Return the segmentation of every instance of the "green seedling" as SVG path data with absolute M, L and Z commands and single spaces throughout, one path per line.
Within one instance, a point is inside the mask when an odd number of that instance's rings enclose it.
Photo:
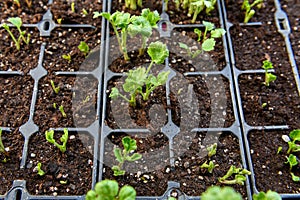
M 100 13 L 98 12 L 94 12 L 94 14 L 93 18 L 97 18 L 97 17 L 101 16 L 108 20 L 112 26 L 113 29 L 115 33 L 119 46 L 121 52 L 124 56 L 124 59 L 128 61 L 130 59 L 128 55 L 127 48 L 127 30 L 130 23 L 130 13 L 126 13 L 118 11 L 117 11 L 112 14 L 105 12 Z M 118 29 L 121 29 L 121 35 L 119 34 Z
M 273 74 L 268 72 L 268 70 L 272 69 L 274 68 L 272 62 L 268 60 L 264 60 L 266 61 L 263 61 L 263 65 L 262 67 L 265 71 L 265 80 L 264 84 L 267 86 L 269 86 L 270 83 L 275 81 L 277 78 L 277 76 Z
M 257 8 L 261 8 L 263 1 L 264 0 L 256 0 L 251 4 L 250 5 L 249 0 L 244 0 L 242 5 L 241 10 L 245 10 L 245 12 L 244 23 L 248 23 L 248 22 L 253 16 L 255 14 L 255 10 L 253 8 L 255 5 Z
M 58 86 L 56 87 L 53 80 L 50 80 L 50 83 L 54 92 L 55 92 L 57 95 L 60 90 L 60 87 Z
M 289 135 L 289 136 L 291 140 L 289 142 L 288 140 L 288 145 L 289 147 L 287 151 L 287 155 L 288 154 L 296 152 L 299 152 L 300 150 L 300 145 L 295 143 L 298 141 L 300 141 L 300 129 L 296 129 L 296 130 L 291 131 Z
M 198 56 L 202 51 L 198 49 L 194 51 L 192 51 L 190 47 L 186 44 L 185 43 L 177 42 L 179 43 L 179 47 L 184 49 L 186 50 L 188 55 L 192 58 L 194 58 Z
M 28 8 L 31 8 L 32 4 L 32 0 L 25 0 L 26 3 Z
M 144 67 L 140 67 L 136 69 L 131 70 L 127 73 L 127 77 L 123 86 L 124 91 L 130 94 L 130 100 L 125 96 L 121 94 L 117 88 L 113 88 L 109 96 L 113 99 L 115 99 L 119 96 L 128 101 L 131 106 L 136 107 L 136 95 L 141 94 L 144 101 L 147 101 L 151 92 L 157 88 L 157 87 L 166 83 L 170 71 L 163 71 L 158 74 L 157 77 L 149 73 L 153 64 L 162 64 L 166 58 L 170 54 L 165 44 L 161 42 L 157 41 L 158 42 L 151 43 L 148 48 L 147 53 L 151 58 L 151 62 L 147 69 Z
M 141 16 L 132 16 L 130 20 L 131 20 L 131 22 L 128 27 L 128 32 L 131 37 L 135 37 L 138 33 L 139 34 L 142 36 L 142 45 L 140 49 L 139 50 L 139 56 L 143 55 L 146 48 L 146 44 L 148 39 L 152 34 L 152 29 L 157 27 L 157 23 L 160 19 L 160 16 L 158 12 L 157 11 L 151 12 L 149 8 L 142 10 Z
M 54 144 L 63 154 L 66 150 L 66 146 L 68 139 L 68 129 L 66 128 L 64 128 L 64 133 L 61 137 L 60 140 L 62 143 L 63 144 L 59 144 L 55 141 L 54 136 L 54 130 L 46 131 L 45 130 L 45 135 L 46 139 L 49 143 Z
M 263 103 L 262 104 L 262 108 L 265 108 L 267 105 L 267 103 L 265 102 Z
M 85 55 L 83 56 L 87 56 L 87 54 L 88 54 L 90 50 L 88 44 L 85 42 L 83 41 L 82 40 L 78 46 L 78 49 Z
M 216 165 L 212 162 L 214 161 L 210 161 L 208 165 L 206 160 L 205 163 L 203 163 L 200 167 L 202 170 L 203 168 L 207 169 L 209 173 L 212 173 L 215 167 L 220 166 L 216 164 Z
M 214 10 L 215 5 L 217 1 L 215 0 L 199 0 L 197 1 L 190 1 L 188 7 L 188 16 L 192 16 L 193 14 L 193 19 L 192 17 L 191 23 L 195 23 L 198 15 L 199 15 L 201 11 L 205 9 L 206 14 L 209 15 L 212 10 Z M 185 2 L 183 4 L 185 7 Z
M 21 18 L 17 17 L 14 18 L 9 18 L 7 21 L 14 25 L 17 29 L 19 32 L 19 36 L 16 40 L 16 38 L 10 30 L 10 27 L 5 23 L 2 24 L 2 26 L 9 34 L 14 42 L 16 46 L 17 50 L 20 50 L 21 41 L 23 40 L 27 46 L 29 44 L 30 38 L 31 35 L 28 32 L 27 37 L 28 38 L 25 38 L 26 32 L 21 30 L 22 22 Z
M 245 169 L 241 168 L 236 168 L 236 167 L 232 165 L 225 175 L 222 177 L 218 179 L 220 183 L 227 184 L 235 184 L 244 185 L 245 180 L 246 182 L 246 176 L 244 175 L 251 175 L 251 172 Z M 230 180 L 227 179 L 234 175 L 235 175 L 234 179 Z
M 269 190 L 268 189 L 267 193 L 266 193 L 262 191 L 257 194 L 253 194 L 253 200 L 280 200 L 282 199 L 280 195 L 276 192 Z
M 215 143 L 211 145 L 206 148 L 208 152 L 208 156 L 209 158 L 216 154 L 217 148 L 217 143 Z
M 136 10 L 137 8 L 137 6 L 142 8 L 142 0 L 125 0 L 125 6 L 126 8 L 130 8 L 132 10 Z
M 65 54 L 61 56 L 63 57 L 62 58 L 68 61 L 69 64 L 71 61 L 71 55 L 69 54 Z
M 6 151 L 2 141 L 2 130 L 0 127 L 0 153 L 5 154 L 3 155 L 8 156 L 9 155 L 7 151 Z
M 88 11 L 84 8 L 82 8 L 82 14 L 84 15 L 88 15 Z
M 77 12 L 75 10 L 75 2 L 72 2 L 71 5 L 71 9 L 72 13 L 73 13 Z
M 53 103 L 53 108 L 56 109 L 57 109 L 57 104 L 55 103 Z
M 67 184 L 69 182 L 67 180 L 63 181 L 65 180 L 60 180 L 59 183 L 63 185 Z
M 119 187 L 117 181 L 113 180 L 103 180 L 95 184 L 94 190 L 92 190 L 88 191 L 86 195 L 85 200 L 131 200 L 135 200 L 136 196 L 136 192 L 134 188 L 131 186 L 127 185 L 123 186 L 119 191 Z
M 294 166 L 298 165 L 297 157 L 295 155 L 291 154 L 290 153 L 289 157 L 286 157 L 287 161 L 286 160 L 285 164 L 289 164 L 290 166 L 290 172 Z
M 64 110 L 64 108 L 62 104 L 61 106 L 60 104 L 59 109 L 63 117 L 66 118 L 67 116 Z
M 136 140 L 132 139 L 128 136 L 122 138 L 123 150 L 122 150 L 119 148 L 114 148 L 114 154 L 116 158 L 116 159 L 119 163 L 118 165 L 114 165 L 112 168 L 112 169 L 114 172 L 114 176 L 120 176 L 125 174 L 125 170 L 122 169 L 122 167 L 125 161 L 133 162 L 142 158 L 142 155 L 138 153 L 134 153 L 131 155 L 130 155 L 132 151 L 134 151 L 137 149 Z
M 290 173 L 292 177 L 292 180 L 295 182 L 299 182 L 300 181 L 300 177 L 293 174 L 295 173 L 291 172 Z
M 282 146 L 279 146 L 277 150 L 277 153 L 275 154 L 279 154 L 282 150 Z
M 37 166 L 36 170 L 37 168 L 37 172 L 39 176 L 44 176 L 45 174 L 45 173 L 41 168 L 42 164 L 39 162 L 38 162 Z
M 241 200 L 243 199 L 240 193 L 236 192 L 232 187 L 225 186 L 227 187 L 214 186 L 210 186 L 205 192 L 201 194 L 201 200 Z
M 58 24 L 61 24 L 62 22 L 62 18 L 58 18 L 57 21 Z

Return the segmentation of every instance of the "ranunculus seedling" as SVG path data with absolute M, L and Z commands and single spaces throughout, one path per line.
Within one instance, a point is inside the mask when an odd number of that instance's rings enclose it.
M 289 164 L 290 168 L 290 172 L 294 166 L 298 165 L 297 157 L 295 155 L 291 154 L 290 153 L 289 157 L 286 157 L 287 161 L 286 160 L 285 164 Z
M 122 138 L 123 150 L 122 150 L 119 148 L 115 148 L 114 150 L 114 154 L 116 158 L 116 159 L 119 163 L 118 165 L 114 165 L 112 168 L 112 169 L 114 172 L 114 176 L 120 176 L 125 174 L 125 170 L 122 169 L 122 167 L 125 161 L 133 162 L 142 158 L 142 155 L 138 153 L 134 153 L 131 155 L 130 155 L 132 151 L 134 151 L 137 149 L 136 140 L 132 139 L 128 136 Z
M 0 153 L 4 154 L 4 155 L 8 156 L 8 152 L 6 151 L 2 141 L 2 130 L 0 127 Z
M 215 167 L 219 166 L 217 163 L 216 165 L 212 162 L 214 161 L 210 161 L 208 165 L 206 160 L 200 167 L 200 168 L 204 168 L 208 170 L 209 173 L 212 173 Z
M 265 71 L 265 80 L 264 84 L 267 86 L 269 86 L 270 83 L 275 81 L 277 78 L 277 76 L 273 74 L 268 72 L 268 70 L 272 69 L 274 68 L 272 62 L 268 60 L 264 60 L 263 62 L 263 66 L 262 67 Z
M 83 56 L 87 56 L 87 54 L 88 54 L 90 50 L 88 44 L 85 42 L 83 41 L 82 40 L 78 46 L 78 49 L 85 55 Z
M 92 190 L 88 191 L 85 197 L 85 200 L 117 200 L 115 199 L 122 200 L 135 200 L 136 196 L 136 192 L 134 188 L 131 186 L 127 185 L 123 186 L 119 191 L 119 187 L 117 181 L 113 180 L 103 180 L 97 183 L 96 184 L 94 190 Z
M 56 87 L 53 80 L 50 80 L 50 83 L 53 90 L 57 95 L 60 90 L 60 87 L 58 86 Z
M 137 6 L 142 7 L 142 0 L 125 0 L 125 6 L 126 8 L 130 8 L 132 10 L 136 10 L 137 8 Z
M 62 58 L 68 61 L 69 64 L 71 61 L 71 54 L 64 54 L 63 53 Z
M 12 17 L 14 18 L 9 18 L 7 21 L 14 25 L 17 29 L 19 32 L 19 36 L 16 40 L 16 38 L 10 30 L 10 27 L 5 23 L 2 24 L 2 26 L 9 34 L 14 42 L 16 46 L 17 50 L 20 50 L 21 41 L 23 40 L 28 46 L 30 40 L 30 36 L 31 36 L 28 32 L 27 37 L 28 38 L 25 38 L 26 32 L 21 30 L 22 22 L 21 18 L 17 17 Z
M 262 191 L 257 194 L 253 194 L 253 200 L 280 200 L 282 199 L 280 195 L 278 193 L 271 190 L 268 190 L 267 193 L 266 193 Z
M 291 131 L 289 135 L 289 136 L 291 140 L 289 141 L 288 142 L 289 147 L 287 151 L 287 154 L 290 154 L 291 153 L 300 151 L 300 145 L 295 143 L 298 141 L 300 141 L 300 129 L 296 129 L 296 130 Z
M 216 154 L 217 148 L 217 143 L 215 143 L 207 147 L 208 155 L 209 158 Z
M 39 162 L 38 161 L 37 167 L 36 167 L 38 175 L 41 176 L 45 175 L 45 173 L 41 168 L 42 164 Z
M 64 118 L 68 117 L 67 116 L 64 110 L 64 109 L 63 105 L 60 105 L 59 108 L 59 110 Z
M 257 6 L 257 8 L 260 8 L 263 2 L 263 0 L 256 0 L 251 4 L 250 5 L 249 0 L 244 0 L 242 5 L 241 10 L 245 10 L 245 12 L 244 23 L 248 23 L 248 21 L 252 18 L 255 13 L 255 10 L 253 9 L 251 9 L 255 6 Z
M 225 175 L 217 180 L 219 180 L 219 182 L 226 184 L 235 184 L 244 185 L 245 180 L 246 182 L 246 176 L 244 175 L 251 175 L 251 172 L 247 170 L 242 168 L 238 168 L 232 165 Z M 234 175 L 234 179 L 230 180 L 227 179 Z
M 59 148 L 62 153 L 64 153 L 66 150 L 66 146 L 68 139 L 68 129 L 66 128 L 64 128 L 64 134 L 61 136 L 60 141 L 63 143 L 61 144 L 57 143 L 54 138 L 54 130 L 46 131 L 45 130 L 45 135 L 46 139 L 49 143 L 53 144 L 58 148 Z
M 141 94 L 144 101 L 147 101 L 151 92 L 155 90 L 159 86 L 165 84 L 168 78 L 170 71 L 163 71 L 159 73 L 156 78 L 153 74 L 149 74 L 151 68 L 154 63 L 159 64 L 163 63 L 166 58 L 169 54 L 169 52 L 166 45 L 161 42 L 157 41 L 149 45 L 147 53 L 151 58 L 151 62 L 147 69 L 144 67 L 138 67 L 137 69 L 131 70 L 127 73 L 127 77 L 123 86 L 124 91 L 130 94 L 130 100 L 125 96 L 121 94 L 117 88 L 113 88 L 109 96 L 113 99 L 115 99 L 119 96 L 128 101 L 131 106 L 136 106 L 136 95 Z
M 292 180 L 295 182 L 299 182 L 300 181 L 300 177 L 295 175 L 293 172 L 290 172 L 291 176 L 292 176 Z
M 188 16 L 192 16 L 193 14 L 193 17 L 191 21 L 191 23 L 195 23 L 197 17 L 201 11 L 205 9 L 206 14 L 209 15 L 212 10 L 214 10 L 214 7 L 217 1 L 215 0 L 200 0 L 196 1 L 190 1 L 188 7 L 189 7 L 188 12 Z M 184 1 L 183 4 L 185 7 L 185 2 L 187 1 Z
M 237 192 L 231 187 L 225 186 L 227 187 L 214 186 L 210 186 L 205 192 L 201 194 L 201 200 L 242 200 L 242 198 L 241 194 Z

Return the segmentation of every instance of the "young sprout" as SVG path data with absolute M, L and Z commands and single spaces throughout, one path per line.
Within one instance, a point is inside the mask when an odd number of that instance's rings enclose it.
M 201 200 L 241 200 L 243 199 L 240 193 L 236 192 L 232 187 L 227 187 L 229 186 L 223 187 L 222 188 L 219 186 L 210 186 L 205 192 L 201 194 Z
M 216 154 L 217 147 L 217 143 L 215 143 L 207 147 L 208 155 L 209 158 Z
M 255 10 L 253 9 L 251 9 L 255 6 L 257 6 L 257 8 L 260 8 L 263 2 L 263 0 L 256 0 L 251 4 L 250 5 L 249 0 L 244 0 L 242 5 L 241 10 L 245 10 L 245 12 L 244 23 L 248 23 L 248 21 L 252 18 L 255 13 Z
M 67 116 L 64 110 L 64 108 L 62 104 L 61 106 L 60 104 L 59 109 L 63 117 L 66 118 Z
M 78 49 L 85 55 L 83 56 L 87 56 L 87 54 L 88 54 L 90 50 L 88 44 L 85 42 L 83 41 L 82 40 L 78 46 Z
M 0 153 L 1 153 L 7 156 L 9 155 L 7 151 L 6 151 L 2 141 L 2 130 L 0 127 Z
M 59 183 L 63 185 L 67 184 L 69 182 L 67 180 L 63 181 L 65 180 L 60 180 Z
M 290 153 L 289 157 L 285 157 L 287 158 L 287 162 L 286 160 L 285 164 L 289 164 L 290 166 L 290 172 L 294 166 L 298 165 L 297 157 L 295 155 L 291 154 Z
M 64 153 L 66 150 L 66 146 L 68 138 L 68 129 L 66 128 L 64 128 L 64 133 L 61 137 L 60 140 L 62 143 L 62 145 L 57 143 L 54 138 L 53 135 L 54 137 L 54 130 L 46 131 L 45 130 L 45 135 L 46 139 L 49 143 L 53 144 L 58 148 L 59 148 L 62 153 Z
M 185 43 L 177 42 L 179 43 L 179 47 L 184 49 L 186 50 L 188 55 L 192 58 L 194 58 L 198 56 L 202 51 L 198 49 L 194 51 L 192 51 L 190 47 L 186 44 Z
M 275 154 L 279 154 L 282 150 L 282 146 L 279 146 L 277 150 L 277 153 Z
M 267 193 L 266 193 L 262 191 L 257 194 L 253 194 L 253 200 L 280 200 L 282 199 L 280 195 L 278 193 L 271 190 L 268 190 Z
M 82 14 L 84 15 L 88 15 L 88 11 L 84 8 L 82 8 Z
M 142 0 L 125 0 L 125 6 L 126 8 L 130 8 L 132 10 L 136 10 L 137 8 L 137 6 L 142 7 Z
M 21 40 L 23 40 L 27 46 L 29 44 L 30 38 L 31 35 L 28 32 L 27 37 L 26 39 L 25 37 L 26 31 L 23 31 L 21 30 L 22 22 L 21 18 L 17 17 L 14 18 L 9 18 L 7 21 L 14 25 L 17 29 L 18 30 L 20 35 L 19 36 L 16 40 L 16 38 L 10 30 L 9 26 L 6 23 L 2 24 L 2 26 L 9 34 L 14 42 L 16 46 L 17 50 L 20 50 Z
M 57 21 L 58 24 L 61 24 L 62 22 L 62 18 L 58 18 Z
M 57 104 L 55 103 L 53 103 L 53 108 L 56 109 L 57 109 Z
M 245 180 L 246 182 L 246 176 L 244 175 L 251 175 L 251 172 L 245 169 L 241 168 L 236 168 L 236 167 L 232 165 L 225 175 L 222 177 L 218 179 L 220 183 L 227 184 L 235 184 L 244 185 Z M 232 180 L 227 180 L 233 175 L 235 175 L 234 179 Z
M 215 0 L 200 0 L 196 1 L 183 1 L 183 9 L 186 9 L 188 6 L 188 16 L 192 16 L 193 14 L 193 17 L 191 21 L 191 23 L 195 23 L 197 17 L 201 11 L 205 9 L 206 14 L 209 15 L 212 10 L 214 10 L 215 5 L 217 1 Z
M 265 101 L 263 104 L 262 102 L 262 108 L 264 108 L 268 105 Z
M 28 8 L 31 8 L 32 4 L 32 0 L 25 0 L 26 3 Z
M 68 61 L 69 64 L 71 61 L 71 54 L 65 54 L 61 56 L 63 57 L 62 58 Z
M 212 173 L 214 168 L 220 165 L 216 164 L 216 165 L 212 162 L 214 161 L 210 161 L 208 165 L 206 160 L 205 163 L 204 163 L 200 166 L 201 170 L 202 168 L 206 168 L 210 174 L 211 173 Z
M 146 67 L 140 67 L 136 69 L 131 70 L 127 73 L 127 77 L 123 86 L 123 90 L 131 95 L 129 100 L 126 96 L 121 94 L 117 88 L 113 88 L 109 96 L 113 99 L 115 99 L 119 96 L 128 101 L 131 106 L 136 107 L 136 96 L 138 93 L 142 95 L 144 101 L 147 101 L 151 92 L 155 90 L 157 87 L 166 83 L 170 71 L 163 71 L 158 74 L 157 77 L 149 73 L 151 68 L 154 63 L 158 64 L 162 64 L 166 58 L 170 54 L 165 44 L 161 42 L 157 41 L 158 42 L 151 43 L 148 48 L 147 53 L 151 58 L 151 62 L 146 71 Z
M 38 175 L 41 176 L 45 175 L 45 173 L 41 168 L 42 165 L 39 161 L 36 167 Z
M 264 84 L 267 86 L 269 86 L 270 83 L 275 81 L 277 78 L 277 76 L 273 74 L 268 72 L 268 70 L 273 69 L 273 65 L 271 61 L 267 60 L 265 60 L 263 61 L 263 65 L 262 67 L 265 71 L 265 80 Z
M 75 2 L 72 2 L 71 5 L 71 9 L 72 13 L 75 13 Z
M 289 136 L 291 140 L 292 141 L 288 141 L 289 149 L 288 147 L 287 154 L 289 154 L 295 152 L 296 152 L 300 151 L 300 145 L 296 144 L 297 141 L 300 141 L 300 129 L 296 129 L 292 131 L 291 131 L 289 135 Z
M 125 174 L 125 170 L 122 170 L 122 167 L 125 161 L 133 162 L 142 158 L 142 155 L 138 153 L 134 153 L 131 155 L 130 155 L 132 151 L 134 151 L 137 149 L 136 140 L 132 139 L 128 136 L 122 137 L 123 151 L 119 148 L 114 148 L 114 154 L 116 158 L 116 159 L 119 163 L 118 165 L 114 165 L 112 168 L 112 169 L 114 172 L 114 176 L 120 176 Z
M 53 80 L 50 80 L 50 83 L 54 92 L 55 92 L 57 95 L 60 90 L 60 87 L 58 86 L 56 87 Z
M 131 186 L 127 185 L 123 186 L 119 191 L 119 187 L 117 181 L 113 180 L 103 180 L 95 184 L 94 190 L 92 190 L 88 191 L 86 195 L 85 200 L 96 200 L 100 199 L 111 200 L 115 200 L 117 199 L 122 200 L 135 200 L 136 196 L 136 192 L 134 188 Z
M 292 180 L 295 182 L 299 182 L 300 181 L 300 177 L 295 175 L 293 172 L 290 172 L 291 176 L 292 176 Z

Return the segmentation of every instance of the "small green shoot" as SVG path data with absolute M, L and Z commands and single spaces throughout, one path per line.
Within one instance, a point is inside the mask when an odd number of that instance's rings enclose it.
M 120 176 L 125 174 L 125 170 L 122 170 L 122 167 L 125 161 L 133 162 L 142 158 L 142 155 L 138 153 L 132 153 L 134 154 L 130 155 L 131 152 L 136 150 L 137 149 L 136 140 L 132 139 L 128 136 L 122 137 L 123 151 L 119 148 L 115 148 L 114 150 L 114 154 L 116 158 L 116 159 L 119 163 L 118 165 L 114 165 L 112 168 L 112 169 L 114 172 L 114 176 Z
M 125 0 L 125 7 L 130 9 L 132 10 L 136 10 L 138 5 L 139 8 L 140 7 L 142 7 L 142 0 Z
M 280 200 L 282 199 L 280 195 L 276 192 L 269 190 L 268 189 L 267 193 L 266 193 L 262 191 L 257 194 L 253 194 L 253 200 Z
M 255 6 L 257 6 L 257 8 L 260 8 L 263 2 L 263 0 L 256 0 L 251 4 L 250 5 L 249 0 L 244 0 L 242 5 L 241 10 L 245 10 L 245 12 L 244 23 L 248 23 L 248 21 L 252 18 L 255 13 L 255 10 L 252 8 Z
M 30 38 L 31 35 L 28 32 L 27 37 L 26 39 L 25 37 L 26 31 L 23 31 L 21 30 L 22 22 L 21 18 L 17 17 L 13 18 L 9 18 L 7 21 L 14 25 L 17 29 L 19 32 L 19 36 L 16 40 L 16 38 L 10 30 L 10 27 L 5 23 L 2 24 L 2 26 L 9 34 L 14 42 L 16 46 L 17 50 L 20 50 L 21 40 L 23 40 L 27 46 L 29 44 Z
M 63 154 L 66 150 L 66 146 L 68 138 L 68 129 L 66 128 L 64 128 L 64 133 L 61 137 L 60 140 L 62 143 L 63 144 L 59 144 L 55 141 L 54 136 L 54 130 L 46 131 L 45 130 L 45 135 L 46 139 L 49 143 L 54 144 Z
M 225 186 L 227 187 L 214 186 L 210 186 L 206 191 L 201 194 L 201 200 L 241 200 L 243 199 L 240 193 L 236 192 L 232 187 Z
M 50 83 L 54 92 L 55 92 L 57 95 L 60 90 L 60 87 L 58 86 L 56 87 L 53 80 L 50 80 Z
M 20 2 L 18 1 L 20 0 L 13 0 L 13 3 L 16 4 L 19 9 L 21 6 Z
M 127 185 L 123 186 L 119 191 L 119 187 L 117 181 L 113 180 L 103 180 L 95 184 L 94 190 L 92 190 L 88 191 L 85 197 L 85 200 L 97 200 L 101 199 L 110 200 L 117 200 L 115 199 L 124 200 L 135 200 L 136 196 L 136 192 L 134 188 L 131 186 Z
M 45 174 L 45 173 L 41 168 L 42 164 L 39 162 L 38 162 L 37 166 L 36 170 L 37 168 L 37 172 L 39 176 L 44 176 Z
M 62 22 L 62 18 L 58 18 L 57 21 L 58 24 L 61 24 Z
M 215 0 L 204 0 L 192 1 L 188 1 L 184 0 L 183 3 L 183 9 L 186 9 L 188 6 L 188 16 L 192 16 L 193 14 L 193 17 L 191 21 L 191 23 L 195 23 L 198 15 L 199 15 L 201 11 L 205 9 L 206 14 L 209 15 L 212 10 L 214 10 L 214 7 L 217 1 Z
M 71 61 L 71 55 L 69 54 L 65 54 L 61 56 L 63 57 L 62 58 L 68 61 L 69 64 Z
M 75 2 L 72 2 L 71 5 L 71 9 L 72 13 L 73 13 L 77 12 L 75 10 Z
M 297 157 L 295 155 L 291 154 L 290 153 L 289 157 L 286 157 L 287 161 L 286 160 L 285 164 L 289 164 L 290 166 L 290 172 L 294 166 L 298 165 Z
M 277 76 L 273 74 L 268 72 L 268 70 L 273 69 L 273 65 L 271 61 L 267 60 L 265 60 L 263 61 L 263 65 L 262 67 L 265 71 L 265 80 L 264 84 L 267 86 L 269 86 L 270 83 L 275 81 L 277 78 Z
M 53 108 L 56 109 L 57 109 L 57 104 L 55 103 L 53 103 Z
M 6 151 L 2 141 L 2 130 L 0 127 L 0 153 L 4 154 L 4 155 L 8 156 L 8 152 Z
M 202 170 L 204 168 L 208 170 L 209 173 L 212 173 L 214 169 L 214 168 L 218 166 L 216 163 L 216 165 L 212 162 L 214 161 L 210 161 L 208 165 L 206 160 L 205 163 L 203 163 L 200 167 Z
M 291 153 L 300 151 L 300 145 L 295 143 L 298 141 L 300 141 L 300 129 L 296 129 L 292 131 L 291 131 L 289 135 L 289 136 L 291 140 L 291 141 L 288 142 L 289 147 L 287 151 L 287 154 L 290 154 Z
M 87 14 L 88 16 L 88 11 L 84 8 L 82 8 L 82 14 L 86 16 Z
M 277 153 L 275 154 L 279 154 L 282 150 L 282 146 L 279 146 L 277 150 Z
M 83 56 L 87 56 L 87 54 L 88 54 L 90 50 L 88 44 L 85 42 L 83 41 L 82 40 L 78 46 L 78 49 L 85 55 Z
M 26 3 L 28 8 L 31 8 L 32 4 L 32 0 L 25 0 Z
M 194 58 L 198 56 L 202 51 L 198 49 L 196 51 L 192 51 L 188 45 L 184 43 L 178 42 L 179 43 L 179 47 L 184 49 L 186 50 L 188 55 L 192 58 Z
M 63 181 L 65 180 L 60 180 L 59 183 L 63 185 L 67 184 L 69 182 L 67 180 Z
M 68 117 L 67 116 L 67 114 L 65 113 L 63 105 L 60 105 L 59 108 L 59 110 L 64 118 Z
M 300 177 L 293 174 L 295 173 L 291 172 L 290 173 L 292 177 L 292 180 L 295 182 L 300 182 Z
M 241 168 L 236 168 L 236 167 L 232 165 L 225 175 L 222 177 L 218 179 L 220 183 L 227 184 L 235 184 L 244 185 L 245 180 L 246 182 L 246 176 L 244 175 L 251 175 L 251 172 L 245 169 Z M 234 175 L 235 175 L 234 179 L 230 180 L 227 179 Z
M 215 143 L 211 145 L 206 148 L 208 152 L 208 157 L 210 158 L 214 155 L 216 154 L 217 148 L 217 143 Z
M 262 108 L 264 108 L 268 105 L 265 101 L 263 104 L 262 102 Z

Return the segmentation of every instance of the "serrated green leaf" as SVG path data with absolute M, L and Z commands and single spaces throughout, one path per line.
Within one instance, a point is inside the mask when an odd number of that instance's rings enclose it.
M 265 60 L 264 59 L 262 68 L 266 70 L 273 69 L 273 65 L 271 61 L 267 60 Z
M 15 26 L 20 28 L 22 26 L 22 22 L 21 18 L 17 17 L 11 17 L 13 18 L 8 18 L 8 20 L 7 21 L 11 23 Z
M 262 191 L 257 194 L 253 194 L 253 200 L 280 200 L 282 199 L 280 195 L 276 192 L 269 190 L 268 189 L 267 193 L 266 193 Z
M 296 130 L 291 131 L 289 135 L 292 140 L 295 141 L 300 141 L 300 129 L 296 129 Z
M 100 199 L 109 200 L 114 200 L 117 195 L 118 195 L 119 187 L 117 181 L 113 180 L 104 180 L 100 182 L 98 182 L 95 186 L 95 191 L 98 196 Z
M 119 148 L 114 148 L 114 154 L 116 158 L 117 161 L 121 163 L 125 160 L 123 160 L 122 150 Z
M 159 85 L 161 85 L 165 84 L 167 80 L 170 73 L 170 71 L 162 71 L 164 72 L 160 72 L 157 77 L 157 81 Z
M 134 153 L 133 155 L 127 157 L 127 160 L 132 162 L 138 160 L 142 158 L 142 155 L 138 153 Z
M 205 51 L 209 51 L 214 50 L 215 43 L 216 43 L 214 39 L 212 38 L 210 38 L 206 40 L 202 43 L 202 49 Z
M 112 169 L 114 173 L 114 176 L 123 176 L 125 174 L 125 170 L 121 170 L 119 166 L 113 166 Z
M 135 200 L 136 196 L 136 192 L 134 188 L 131 186 L 123 186 L 120 191 L 119 194 L 119 200 Z
M 132 151 L 137 149 L 136 140 L 134 139 L 132 139 L 128 136 L 126 136 L 122 138 L 122 143 L 125 151 L 128 152 Z
M 151 58 L 154 63 L 158 64 L 162 64 L 169 55 L 169 50 L 167 48 L 166 44 L 163 43 L 159 41 L 155 42 L 152 42 L 149 46 L 147 52 Z
M 159 14 L 156 10 L 152 12 L 151 12 L 149 8 L 146 8 L 142 10 L 141 16 L 145 17 L 153 28 L 156 28 L 157 27 L 157 23 L 160 19 L 160 15 Z
M 242 200 L 242 196 L 231 187 L 222 187 L 222 188 L 219 186 L 210 186 L 205 192 L 201 194 L 201 200 Z
M 111 92 L 109 96 L 110 98 L 115 99 L 119 96 L 119 90 L 115 87 L 111 89 Z
M 203 25 L 205 26 L 208 31 L 210 31 L 214 29 L 215 27 L 216 26 L 212 23 L 207 21 L 203 21 Z
M 214 38 L 219 38 L 227 32 L 223 29 L 221 28 L 217 28 L 219 29 L 215 29 L 211 31 L 211 37 Z
M 95 191 L 93 190 L 89 190 L 91 191 L 88 191 L 85 197 L 85 200 L 96 200 L 97 195 Z
M 147 38 L 151 36 L 152 32 L 152 28 L 149 22 L 145 17 L 139 16 L 132 16 L 131 19 L 131 24 L 129 24 L 128 29 L 128 33 L 133 37 L 137 35 L 138 34 L 140 34 Z
M 54 144 L 55 141 L 53 135 L 54 137 L 54 130 L 47 131 L 47 129 L 45 132 L 46 140 L 51 143 Z

